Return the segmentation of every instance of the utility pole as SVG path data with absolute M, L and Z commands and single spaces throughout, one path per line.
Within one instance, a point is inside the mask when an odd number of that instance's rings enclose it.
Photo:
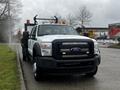
M 10 0 L 8 0 L 8 15 L 10 19 Z
M 12 41 L 12 35 L 11 26 L 10 28 L 11 22 L 10 24 L 11 20 L 11 14 L 10 16 L 11 12 L 10 5 L 10 0 L 7 0 L 7 4 L 8 14 L 8 28 L 9 32 L 8 30 L 9 36 L 9 43 L 13 42 Z

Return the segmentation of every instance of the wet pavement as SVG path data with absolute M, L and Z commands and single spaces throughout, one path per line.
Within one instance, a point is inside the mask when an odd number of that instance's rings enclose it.
M 102 61 L 99 67 L 98 72 L 95 76 L 94 78 L 87 78 L 83 76 L 76 75 L 72 76 L 44 76 L 42 80 L 40 82 L 36 82 L 34 79 L 32 69 L 32 64 L 27 62 L 23 62 L 22 60 L 23 72 L 24 70 L 25 80 L 27 85 L 27 89 L 30 90 L 120 90 L 120 49 L 100 48 L 101 51 Z M 21 49 L 19 49 L 20 55 L 22 59 Z

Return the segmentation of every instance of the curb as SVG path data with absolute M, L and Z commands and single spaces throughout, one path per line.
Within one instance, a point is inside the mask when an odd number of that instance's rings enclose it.
M 26 86 L 24 75 L 22 65 L 22 61 L 21 63 L 19 52 L 17 48 L 16 47 L 17 59 L 18 68 L 20 76 L 21 89 L 22 90 L 27 90 L 27 84 Z

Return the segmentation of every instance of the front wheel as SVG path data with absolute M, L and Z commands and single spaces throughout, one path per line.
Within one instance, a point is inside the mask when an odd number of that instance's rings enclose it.
M 87 74 L 85 76 L 89 77 L 93 77 L 95 74 L 96 76 L 96 74 L 98 70 L 98 66 L 96 66 L 94 71 L 89 73 L 85 73 Z
M 35 72 L 34 74 L 34 78 L 36 81 L 40 81 L 40 75 L 39 74 Z
M 33 70 L 34 78 L 37 82 L 38 81 L 40 80 L 40 76 L 37 70 L 38 69 L 35 61 L 33 65 Z

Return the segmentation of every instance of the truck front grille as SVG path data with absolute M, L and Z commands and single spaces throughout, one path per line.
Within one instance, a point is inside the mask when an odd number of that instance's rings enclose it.
M 94 55 L 94 45 L 93 41 L 89 40 L 84 40 L 86 39 L 82 40 L 57 40 L 53 41 L 52 46 L 52 50 L 53 48 L 52 54 L 55 59 L 77 59 L 92 58 Z

